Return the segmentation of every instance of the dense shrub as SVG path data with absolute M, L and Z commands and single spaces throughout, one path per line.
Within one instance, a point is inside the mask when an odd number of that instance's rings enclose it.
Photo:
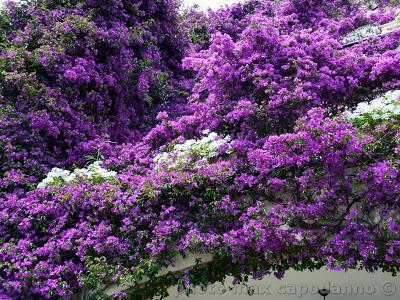
M 84 163 L 85 154 L 96 154 L 98 141 L 127 142 L 136 142 L 149 127 L 157 106 L 176 98 L 179 88 L 180 64 L 184 51 L 185 40 L 178 27 L 177 6 L 173 1 L 73 1 L 37 1 L 26 4 L 9 4 L 8 10 L 2 12 L 3 25 L 2 36 L 0 85 L 1 89 L 0 130 L 2 149 L 0 154 L 1 176 L 13 177 L 14 185 L 9 186 L 8 181 L 2 181 L 2 190 L 12 191 L 21 184 L 25 186 L 32 183 L 52 166 L 67 166 Z
M 156 295 L 163 296 L 170 285 L 205 285 L 233 274 L 236 283 L 246 281 L 249 275 L 258 278 L 271 273 L 280 278 L 287 269 L 312 270 L 326 266 L 336 270 L 363 268 L 369 271 L 380 269 L 396 274 L 400 267 L 400 213 L 400 116 L 399 105 L 400 73 L 399 30 L 344 48 L 340 38 L 360 26 L 394 20 L 396 7 L 386 3 L 373 13 L 348 1 L 325 1 L 285 0 L 281 1 L 251 1 L 206 14 L 193 10 L 187 12 L 180 28 L 166 25 L 177 18 L 171 3 L 157 2 L 101 2 L 63 3 L 45 2 L 4 13 L 3 18 L 18 15 L 15 23 L 3 22 L 3 34 L 11 36 L 2 49 L 3 87 L 1 113 L 3 192 L 0 204 L 0 294 L 13 299 L 70 297 L 89 289 L 91 296 L 99 298 L 105 285 L 150 278 L 148 284 L 120 293 L 122 298 L 144 298 Z M 204 252 L 214 254 L 212 263 L 160 278 L 154 276 L 162 267 L 172 265 L 174 256 L 179 253 Z M 85 167 L 83 154 L 94 150 L 97 161 Z M 176 93 L 191 87 L 186 103 Z M 188 55 L 183 61 L 184 72 L 179 67 L 183 52 Z M 163 102 L 151 110 L 150 101 Z M 59 46 L 67 47 L 56 53 Z

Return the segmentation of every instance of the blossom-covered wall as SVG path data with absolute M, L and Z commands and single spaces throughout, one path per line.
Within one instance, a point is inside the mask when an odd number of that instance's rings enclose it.
M 148 279 L 145 284 L 122 289 L 116 296 L 127 299 L 145 299 L 155 296 L 164 297 L 169 286 L 177 285 L 189 292 L 192 286 L 206 286 L 230 276 L 236 284 L 270 275 L 282 278 L 288 270 L 311 271 L 327 267 L 333 270 L 363 269 L 370 272 L 381 270 L 396 275 L 400 267 L 400 157 L 399 104 L 400 74 L 399 29 L 395 29 L 349 44 L 342 39 L 363 26 L 378 26 L 396 21 L 398 4 L 381 0 L 374 9 L 346 0 L 292 0 L 272 1 L 251 0 L 214 11 L 205 12 L 196 8 L 181 10 L 175 1 L 75 0 L 41 1 L 11 4 L 0 13 L 0 184 L 0 296 L 6 299 L 71 299 L 75 297 L 101 299 L 105 288 Z M 211 254 L 212 261 L 160 277 L 155 276 L 159 271 L 174 264 L 174 258 L 185 253 Z

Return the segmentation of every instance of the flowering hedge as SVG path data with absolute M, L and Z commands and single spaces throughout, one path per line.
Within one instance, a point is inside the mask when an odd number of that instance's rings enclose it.
M 0 132 L 2 149 L 0 153 L 1 175 L 8 178 L 1 181 L 2 190 L 13 191 L 18 188 L 32 188 L 38 178 L 55 166 L 61 167 L 85 163 L 85 155 L 96 155 L 98 142 L 109 141 L 120 143 L 137 141 L 149 127 L 157 106 L 164 105 L 173 98 L 176 102 L 180 86 L 176 84 L 180 75 L 180 61 L 183 55 L 185 39 L 178 26 L 177 5 L 172 1 L 72 1 L 39 1 L 33 5 L 21 3 L 15 4 L 10 3 L 8 10 L 2 12 L 3 25 L 2 32 L 3 37 L 0 55 L 2 99 L 0 113 Z
M 382 270 L 396 274 L 400 268 L 400 116 L 399 107 L 400 73 L 399 30 L 344 47 L 341 38 L 362 25 L 387 23 L 395 18 L 396 6 L 380 1 L 380 8 L 371 13 L 362 5 L 347 1 L 303 0 L 251 1 L 206 14 L 192 10 L 179 17 L 174 3 L 165 1 L 62 1 L 44 1 L 20 7 L 12 7 L 2 13 L 2 36 L 8 38 L 1 46 L 1 87 L 0 118 L 2 186 L 0 204 L 0 296 L 7 299 L 91 297 L 101 299 L 104 286 L 148 279 L 147 284 L 119 293 L 120 298 L 137 299 L 166 295 L 167 287 L 178 284 L 189 290 L 191 285 L 206 285 L 232 275 L 237 283 L 271 274 L 281 278 L 287 269 L 314 270 L 325 266 L 337 270 L 362 268 L 368 271 Z M 161 277 L 155 276 L 161 268 L 173 264 L 174 256 L 190 252 L 201 252 L 214 254 L 213 262 Z

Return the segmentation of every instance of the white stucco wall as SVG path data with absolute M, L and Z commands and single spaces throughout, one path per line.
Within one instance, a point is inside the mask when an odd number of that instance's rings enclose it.
M 249 296 L 245 287 L 237 286 L 233 290 L 223 293 L 224 287 L 220 284 L 210 285 L 204 292 L 199 288 L 195 289 L 195 293 L 188 298 L 184 293 L 178 293 L 176 287 L 171 288 L 168 300 L 182 300 L 186 299 L 195 300 L 241 300 L 243 299 L 254 300 L 320 300 L 324 299 L 316 292 L 321 288 L 327 288 L 331 290 L 331 294 L 326 297 L 326 300 L 345 300 L 349 299 L 360 300 L 391 300 L 400 299 L 400 277 L 392 277 L 391 274 L 379 272 L 371 273 L 356 271 L 338 272 L 323 270 L 312 272 L 297 272 L 291 271 L 287 273 L 283 280 L 279 280 L 271 276 L 258 281 L 252 280 L 248 284 L 254 288 L 254 296 Z M 227 280 L 226 289 L 230 284 L 232 280 Z

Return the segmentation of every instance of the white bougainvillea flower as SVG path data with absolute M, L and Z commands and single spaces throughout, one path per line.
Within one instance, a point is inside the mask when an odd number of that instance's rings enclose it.
M 109 171 L 101 166 L 103 162 L 101 161 L 95 161 L 86 168 L 74 169 L 73 173 L 68 170 L 58 168 L 54 168 L 48 173 L 46 178 L 42 180 L 43 181 L 38 184 L 38 188 L 44 188 L 53 185 L 61 185 L 73 182 L 79 179 L 86 179 L 91 180 L 95 179 L 104 180 L 109 180 L 116 177 L 117 173 L 113 171 Z
M 229 146 L 230 138 L 229 136 L 222 138 L 218 137 L 218 134 L 209 130 L 205 130 L 202 132 L 204 136 L 200 139 L 191 139 L 187 140 L 183 143 L 174 145 L 173 149 L 168 152 L 164 152 L 159 154 L 154 158 L 154 162 L 158 164 L 168 163 L 170 168 L 186 162 L 195 157 L 206 161 L 211 158 L 218 156 L 220 154 L 220 150 L 222 146 Z M 229 154 L 230 151 L 229 147 L 224 152 Z
M 353 111 L 347 112 L 346 111 L 344 115 L 346 119 L 355 124 L 368 126 L 388 120 L 392 118 L 396 118 L 400 117 L 400 90 L 393 90 L 387 92 L 381 96 L 375 99 L 370 102 L 365 102 L 359 103 Z

